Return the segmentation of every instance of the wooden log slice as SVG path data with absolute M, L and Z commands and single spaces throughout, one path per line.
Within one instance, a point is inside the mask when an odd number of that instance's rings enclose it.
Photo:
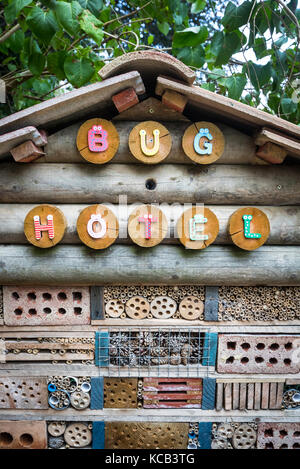
M 87 446 L 91 443 L 92 439 L 92 434 L 91 432 L 85 424 L 81 423 L 75 423 L 68 426 L 64 434 L 64 438 L 67 444 L 71 447 L 83 447 Z
M 209 209 L 205 207 L 201 206 L 194 206 L 187 210 L 182 214 L 178 220 L 177 225 L 177 234 L 181 243 L 188 249 L 203 249 L 207 247 L 214 242 L 219 232 L 219 222 L 215 214 Z M 203 231 L 197 232 L 196 236 L 204 236 L 208 239 L 200 240 L 192 240 L 193 235 L 190 228 L 190 220 L 196 216 L 203 217 L 208 220 L 204 223 L 197 223 L 197 229 L 203 228 Z
M 177 309 L 177 305 L 176 301 L 171 298 L 167 296 L 157 296 L 151 303 L 151 312 L 153 316 L 154 317 L 158 319 L 166 319 L 171 317 L 176 313 Z
M 133 242 L 137 244 L 142 247 L 152 247 L 158 245 L 165 237 L 167 233 L 168 225 L 167 219 L 162 210 L 157 207 L 153 205 L 141 205 L 134 210 L 130 215 L 128 221 L 128 233 Z M 147 217 L 151 217 L 151 237 L 147 240 Z M 144 219 L 144 222 L 139 220 Z
M 204 304 L 201 300 L 194 296 L 187 296 L 180 302 L 179 307 L 180 316 L 187 320 L 194 320 L 198 319 L 203 312 L 204 310 Z
M 118 236 L 119 230 L 119 224 L 117 219 L 113 212 L 106 206 L 98 204 L 90 206 L 82 210 L 77 220 L 77 232 L 80 239 L 84 244 L 93 249 L 104 249 L 114 243 Z M 105 234 L 98 238 L 96 238 L 97 234 L 102 234 L 100 233 L 105 230 Z
M 256 249 L 263 245 L 266 241 L 270 233 L 270 224 L 267 215 L 261 210 L 257 208 L 253 207 L 247 207 L 236 210 L 231 216 L 229 222 L 229 233 L 234 244 L 242 249 L 251 251 Z M 249 238 L 245 237 L 244 230 L 244 223 L 243 216 L 250 215 L 252 218 L 250 222 L 250 234 L 257 233 L 261 235 L 261 238 Z
M 218 160 L 223 154 L 225 146 L 225 139 L 221 130 L 215 125 L 209 122 L 203 121 L 199 122 L 196 122 L 187 128 L 182 139 L 182 146 L 185 153 L 190 159 L 199 164 L 210 164 Z M 196 152 L 194 146 L 195 138 L 200 132 L 198 148 L 207 152 L 206 145 L 211 144 L 212 146 L 209 154 L 200 154 Z M 212 138 L 212 140 L 206 137 L 209 133 Z M 207 128 L 209 132 L 206 132 Z
M 104 164 L 111 160 L 117 152 L 119 145 L 119 135 L 114 125 L 108 120 L 97 118 L 87 120 L 78 130 L 76 142 L 78 150 L 83 158 L 90 163 L 99 164 Z M 99 127 L 100 125 L 102 129 L 102 133 L 95 134 L 95 138 L 93 144 L 95 148 L 99 149 L 107 147 L 104 151 L 91 151 L 89 146 L 88 135 L 89 131 L 95 127 Z M 104 130 L 107 134 L 104 135 Z
M 142 319 L 146 318 L 150 311 L 150 305 L 148 301 L 144 298 L 139 296 L 137 296 L 130 298 L 126 303 L 126 308 L 125 306 L 126 314 L 132 319 Z
M 108 302 L 105 307 L 105 310 L 108 315 L 113 318 L 117 318 L 121 316 L 125 309 L 124 304 L 118 299 L 113 299 Z
M 54 246 L 59 243 L 62 239 L 64 235 L 67 223 L 65 217 L 63 213 L 60 209 L 56 207 L 51 205 L 44 204 L 34 207 L 26 216 L 24 222 L 24 232 L 26 237 L 29 242 L 35 246 L 42 248 L 49 248 Z M 34 217 L 39 217 L 39 218 L 38 223 L 41 225 L 49 225 L 49 220 L 47 219 L 48 215 L 53 217 L 54 237 L 52 240 L 50 237 L 50 231 L 40 231 L 41 239 L 36 239 L 37 234 L 35 230 Z
M 129 138 L 129 147 L 133 156 L 140 161 L 147 164 L 157 164 L 166 158 L 171 151 L 172 143 L 171 135 L 166 127 L 158 122 L 152 121 L 144 121 L 135 126 L 130 133 Z M 143 139 L 144 137 L 147 151 L 151 152 L 152 148 L 154 152 L 156 138 L 159 139 L 159 144 L 154 155 L 147 155 L 143 149 Z M 155 131 L 159 130 L 159 137 L 155 136 Z M 145 136 L 140 135 L 140 131 L 145 131 Z

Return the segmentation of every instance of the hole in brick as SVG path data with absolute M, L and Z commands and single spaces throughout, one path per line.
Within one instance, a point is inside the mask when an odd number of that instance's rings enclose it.
M 260 363 L 264 362 L 264 359 L 261 357 L 255 357 L 255 361 L 256 363 Z
M 65 292 L 59 292 L 57 296 L 59 300 L 63 301 L 67 299 L 67 296 Z
M 227 349 L 235 350 L 236 348 L 236 342 L 227 342 Z
M 288 434 L 289 433 L 285 430 L 280 430 L 280 432 L 279 433 L 281 438 L 283 438 L 287 436 Z
M 267 444 L 266 442 L 265 449 L 274 449 L 274 446 L 272 442 L 268 442 Z
M 43 293 L 42 296 L 44 300 L 48 301 L 52 299 L 52 295 L 49 293 Z
M 74 310 L 74 314 L 77 315 L 81 315 L 82 313 L 82 308 L 78 307 L 75 307 Z
M 1 432 L 0 435 L 0 445 L 2 446 L 6 446 L 11 444 L 13 440 L 13 438 L 11 434 L 7 432 Z
M 286 366 L 290 366 L 291 364 L 291 359 L 284 359 L 284 363 Z
M 248 357 L 244 357 L 241 359 L 241 363 L 243 364 L 247 364 L 249 362 L 249 358 Z
M 82 299 L 82 293 L 80 292 L 74 292 L 72 293 L 73 299 L 73 301 L 81 301 Z
M 20 316 L 21 316 L 23 312 L 21 308 L 18 308 L 14 310 L 15 315 Z
M 265 344 L 261 343 L 258 343 L 256 347 L 258 350 L 263 350 L 265 348 Z
M 50 314 L 51 313 L 51 309 L 47 307 L 43 309 L 43 312 L 46 314 Z
M 242 344 L 241 345 L 242 349 L 246 351 L 250 349 L 250 344 L 248 343 L 244 343 Z
M 226 363 L 227 364 L 233 363 L 234 362 L 234 358 L 235 357 L 231 356 L 227 358 Z
M 288 449 L 288 445 L 286 444 L 282 444 L 279 449 Z
M 20 436 L 20 442 L 22 446 L 27 446 L 25 447 L 31 446 L 33 442 L 33 438 L 31 434 L 27 433 L 25 433 Z
M 269 363 L 273 364 L 277 364 L 277 362 L 278 362 L 276 358 L 272 357 L 271 359 L 270 357 Z
M 269 348 L 272 350 L 277 350 L 279 348 L 279 344 L 275 343 L 271 344 Z
M 299 449 L 300 447 L 300 443 L 294 443 L 293 445 L 293 449 Z
M 63 308 L 59 308 L 58 312 L 61 314 L 66 314 L 66 310 Z
M 273 430 L 271 427 L 270 429 L 266 429 L 264 432 L 264 436 L 267 437 L 273 437 Z
M 28 311 L 29 314 L 32 315 L 36 315 L 37 313 L 36 309 L 32 308 L 31 307 Z
M 16 300 L 17 300 L 21 297 L 20 296 L 17 292 L 13 292 L 12 295 L 12 297 Z
M 27 296 L 29 300 L 36 300 L 36 294 L 33 292 L 29 292 L 27 295 Z
M 300 437 L 300 431 L 296 431 L 293 433 L 293 437 L 298 438 Z
M 289 342 L 284 345 L 284 346 L 286 350 L 291 350 L 293 346 L 294 345 L 290 342 Z

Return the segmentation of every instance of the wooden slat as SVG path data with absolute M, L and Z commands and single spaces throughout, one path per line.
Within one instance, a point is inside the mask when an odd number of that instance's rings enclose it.
M 170 401 L 183 400 L 187 401 L 188 400 L 198 400 L 201 398 L 201 394 L 199 390 L 194 392 L 180 393 L 175 393 L 175 388 L 172 393 L 156 393 L 145 391 L 144 390 L 143 397 L 144 401 L 151 400 L 155 400 L 162 401 L 166 400 Z
M 93 422 L 93 427 L 92 432 L 93 436 L 92 441 L 92 449 L 104 449 L 105 447 L 105 425 L 104 421 L 99 421 L 97 422 Z
M 261 408 L 261 401 L 262 385 L 260 382 L 256 382 L 254 385 L 254 409 L 256 410 L 260 410 Z
M 7 350 L 19 349 L 26 350 L 30 349 L 47 350 L 61 350 L 59 349 L 67 350 L 74 349 L 83 350 L 94 350 L 94 344 L 89 344 L 77 343 L 75 342 L 71 344 L 64 344 L 57 342 L 29 342 L 5 340 L 5 346 Z
M 239 405 L 240 389 L 240 384 L 237 382 L 233 382 L 233 388 L 232 405 L 232 410 L 235 410 L 239 409 Z
M 202 409 L 205 410 L 210 410 L 215 409 L 216 391 L 216 379 L 212 378 L 205 377 L 202 381 L 203 390 L 202 401 Z
M 232 410 L 232 383 L 225 383 L 224 386 L 224 406 L 225 410 Z
M 247 388 L 247 408 L 248 410 L 252 410 L 254 407 L 254 383 L 248 383 Z
M 216 406 L 216 410 L 219 411 L 221 411 L 223 408 L 223 390 L 224 386 L 223 383 L 218 382 L 216 383 L 217 389 Z
M 104 307 L 103 291 L 103 287 L 97 286 L 91 286 L 90 291 L 90 297 L 91 317 L 91 321 L 98 320 L 103 320 L 105 316 Z
M 269 409 L 276 409 L 277 391 L 277 383 L 270 383 L 270 396 L 269 405 Z
M 269 409 L 269 402 L 270 386 L 269 382 L 263 382 L 262 385 L 262 396 L 261 405 L 261 409 Z
M 94 358 L 94 354 L 91 352 L 86 354 L 74 353 L 65 353 L 64 355 L 47 353 L 33 354 L 24 353 L 14 354 L 8 353 L 5 357 L 6 361 L 8 362 L 27 361 L 25 362 L 34 361 L 66 361 L 70 360 L 74 361 L 83 360 L 88 360 Z
M 267 142 L 270 142 L 278 145 L 283 148 L 287 150 L 289 154 L 295 157 L 300 158 L 300 142 L 295 139 L 288 137 L 282 133 L 273 130 L 269 128 L 262 128 L 255 136 L 255 141 L 256 145 L 262 145 Z
M 244 410 L 246 409 L 247 395 L 247 383 L 240 383 L 240 399 L 239 406 L 240 410 Z
M 205 295 L 205 304 L 204 315 L 205 321 L 218 321 L 218 312 L 219 302 L 218 287 L 211 287 L 207 286 L 206 288 Z
M 284 383 L 278 383 L 277 386 L 277 390 L 276 405 L 276 409 L 281 409 L 283 397 L 284 389 Z
M 0 135 L 0 160 L 8 155 L 9 155 L 10 150 L 28 140 L 32 140 L 35 144 L 35 145 L 40 146 L 44 145 L 45 140 L 38 130 L 32 126 L 27 126 L 29 127 L 22 128 L 15 131 L 4 134 L 5 135 Z

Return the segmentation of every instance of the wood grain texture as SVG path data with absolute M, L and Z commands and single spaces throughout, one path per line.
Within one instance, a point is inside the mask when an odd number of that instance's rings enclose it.
M 133 107 L 114 117 L 113 120 L 117 126 L 119 121 L 145 121 L 150 119 L 154 119 L 158 121 L 165 122 L 172 122 L 177 124 L 180 122 L 184 122 L 189 123 L 189 119 L 182 114 L 164 106 L 160 100 L 154 97 L 150 96 Z
M 141 205 L 136 208 L 130 215 L 128 221 L 128 233 L 132 241 L 136 244 L 142 247 L 153 247 L 159 244 L 165 237 L 167 235 L 168 225 L 167 219 L 162 210 L 157 207 L 153 205 Z M 151 236 L 148 240 L 146 237 L 146 223 L 139 221 L 139 218 L 146 216 L 151 216 L 153 221 L 151 224 Z
M 259 146 L 264 145 L 267 141 L 278 145 L 283 148 L 291 155 L 296 158 L 300 158 L 300 142 L 295 139 L 288 137 L 282 133 L 266 127 L 264 127 L 254 135 L 255 144 Z
M 64 235 L 66 227 L 66 220 L 64 215 L 62 211 L 58 208 L 54 206 L 45 204 L 34 207 L 31 211 L 27 213 L 24 222 L 24 232 L 28 242 L 39 248 L 49 248 L 54 246 L 60 242 Z M 47 215 L 53 215 L 54 234 L 54 238 L 50 239 L 47 231 L 41 232 L 41 239 L 36 239 L 34 224 L 34 216 L 39 216 L 40 224 L 43 225 L 48 225 Z
M 155 164 L 159 163 L 165 159 L 171 151 L 172 145 L 172 139 L 170 134 L 168 130 L 165 126 L 158 122 L 154 121 L 146 121 L 138 124 L 131 130 L 129 137 L 129 147 L 132 154 L 137 160 L 143 163 L 148 164 Z M 154 146 L 155 142 L 154 131 L 157 130 L 159 131 L 159 147 L 157 152 L 153 156 L 149 156 L 144 153 L 142 149 L 140 131 L 143 130 L 147 133 L 145 137 L 147 149 L 151 150 Z
M 177 232 L 180 242 L 188 249 L 204 249 L 214 242 L 218 234 L 219 230 L 219 224 L 218 220 L 216 216 L 211 210 L 206 207 L 201 206 L 197 207 L 195 206 L 187 210 L 182 214 L 177 223 Z M 190 220 L 196 216 L 194 215 L 199 215 L 206 218 L 207 222 L 202 224 L 203 230 L 200 235 L 208 236 L 208 240 L 191 240 L 190 225 Z
M 89 162 L 95 164 L 104 164 L 111 160 L 115 155 L 118 149 L 119 145 L 119 136 L 117 131 L 114 125 L 109 121 L 105 119 L 98 118 L 94 118 L 86 121 L 80 127 L 77 134 L 76 142 L 77 148 L 82 157 Z M 89 149 L 88 140 L 88 131 L 94 126 L 101 126 L 103 130 L 107 131 L 107 140 L 108 146 L 105 151 L 98 152 L 94 152 Z
M 113 212 L 107 207 L 99 204 L 97 205 L 90 206 L 82 210 L 77 220 L 77 232 L 80 239 L 84 244 L 93 249 L 97 250 L 101 249 L 105 249 L 114 243 L 119 233 L 119 224 L 117 219 Z M 106 228 L 106 232 L 103 237 L 99 238 L 94 238 L 89 234 L 87 230 L 87 226 L 89 221 L 93 215 L 100 215 L 104 221 Z M 101 230 L 99 222 L 94 222 L 92 226 L 95 233 L 99 232 Z
M 0 434 L 5 433 L 8 438 L 2 438 L 0 442 L 0 449 L 47 449 L 47 439 L 46 422 L 34 421 L 6 421 L 2 420 L 0 423 Z
M 218 127 L 214 123 L 203 121 L 199 121 L 201 122 L 196 122 L 187 128 L 182 138 L 182 146 L 185 153 L 191 160 L 199 164 L 210 164 L 218 160 L 222 155 L 224 151 L 225 143 L 224 135 Z M 201 155 L 196 152 L 194 148 L 194 139 L 201 129 L 209 129 L 209 132 L 213 138 L 211 142 L 212 144 L 212 150 L 211 154 Z M 200 148 L 203 149 L 203 142 L 200 142 Z M 206 137 L 203 141 L 209 141 Z
M 124 246 L 114 245 L 105 250 L 87 252 L 86 246 L 58 246 L 46 252 L 42 250 L 37 254 L 36 248 L 31 246 L 0 245 L 0 257 L 1 261 L 0 278 L 1 284 L 12 285 L 20 284 L 29 285 L 108 285 L 113 284 L 122 285 L 157 285 L 162 284 L 179 285 L 195 284 L 202 285 L 235 285 L 239 286 L 248 285 L 300 285 L 300 253 L 298 247 L 288 246 L 263 246 L 259 250 L 246 253 L 238 248 L 213 246 L 208 249 L 190 252 L 181 247 L 159 245 L 150 250 L 139 248 L 135 246 Z
M 148 165 L 115 165 L 45 164 L 39 165 L 35 164 L 17 165 L 8 163 L 0 165 L 1 176 L 0 187 L 0 203 L 19 203 L 21 193 L 23 203 L 97 203 L 101 202 L 119 203 L 119 196 L 126 195 L 129 203 L 137 202 L 137 186 L 139 203 L 197 203 L 229 205 L 237 204 L 248 205 L 295 205 L 300 203 L 299 170 L 298 166 L 278 166 L 270 167 L 266 166 L 254 167 L 233 165 L 229 166 L 222 165 L 200 166 L 193 167 L 182 165 L 153 165 L 150 172 Z M 146 188 L 146 182 L 149 178 L 154 179 L 157 184 L 153 191 Z
M 231 236 L 233 243 L 240 248 L 245 250 L 250 251 L 254 250 L 262 246 L 266 241 L 269 235 L 270 231 L 270 224 L 267 215 L 261 210 L 255 207 L 248 207 L 244 208 L 240 208 L 231 215 L 229 223 L 229 232 Z M 243 215 L 251 215 L 252 219 L 250 223 L 250 233 L 257 233 L 261 235 L 261 237 L 257 239 L 250 239 L 245 237 L 244 232 L 244 226 Z

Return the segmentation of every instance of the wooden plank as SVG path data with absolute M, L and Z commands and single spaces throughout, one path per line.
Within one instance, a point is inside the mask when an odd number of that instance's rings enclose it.
M 103 320 L 105 316 L 104 307 L 103 291 L 103 287 L 97 286 L 91 286 L 90 291 L 90 305 L 91 321 L 98 320 Z
M 270 385 L 272 383 L 267 382 L 263 382 L 262 385 L 262 394 L 261 405 L 261 409 L 269 409 L 269 403 Z
M 156 285 L 163 284 L 178 285 L 178 281 L 183 285 L 239 285 L 300 285 L 300 253 L 297 247 L 287 246 L 262 246 L 259 250 L 245 253 L 236 248 L 228 247 L 211 246 L 207 249 L 191 253 L 178 246 L 158 246 L 150 250 L 137 247 L 112 245 L 109 249 L 98 252 L 88 252 L 84 246 L 57 246 L 51 249 L 37 252 L 33 246 L 0 245 L 0 255 L 2 266 L 0 273 L 0 283 L 8 285 L 25 284 L 46 285 L 114 285 Z M 179 265 L 181 266 L 180 277 L 176 274 Z
M 47 100 L 6 117 L 0 120 L 0 134 L 10 132 L 26 126 L 33 126 L 37 127 L 43 125 L 46 129 L 71 122 L 75 120 L 79 120 L 85 117 L 93 114 L 98 115 L 111 105 L 111 97 L 121 91 L 129 87 L 133 87 L 137 94 L 144 94 L 145 90 L 144 85 L 138 72 L 133 71 L 128 73 L 86 86 L 80 88 Z
M 204 315 L 205 321 L 218 321 L 218 310 L 219 304 L 218 287 L 211 287 L 207 286 L 206 288 L 205 295 L 205 304 Z
M 40 343 L 35 341 L 33 342 L 16 341 L 6 340 L 5 342 L 5 346 L 7 350 L 19 349 L 26 350 L 30 349 L 43 350 L 68 350 L 72 349 L 85 350 L 94 350 L 94 344 L 89 344 L 77 343 L 75 342 L 71 344 L 62 344 L 58 342 L 53 343 L 47 342 Z
M 254 383 L 248 383 L 247 388 L 247 409 L 249 410 L 253 410 L 254 406 Z
M 155 93 L 160 96 L 167 90 L 171 90 L 179 92 L 188 97 L 188 103 L 194 105 L 198 111 L 198 116 L 200 109 L 206 112 L 210 111 L 222 117 L 222 118 L 235 123 L 246 128 L 250 127 L 255 128 L 266 127 L 278 130 L 284 134 L 300 139 L 300 128 L 296 125 L 278 117 L 234 100 L 220 95 L 197 86 L 189 86 L 183 83 L 179 83 L 166 77 L 158 76 Z
M 104 396 L 103 392 L 104 386 L 104 378 L 102 377 L 92 377 L 91 380 L 91 396 L 90 409 L 93 410 L 99 409 L 103 409 L 104 403 Z
M 221 411 L 223 408 L 223 391 L 224 387 L 223 383 L 217 382 L 216 384 L 217 388 L 216 399 L 216 409 L 217 411 Z
M 225 410 L 232 410 L 232 383 L 224 383 L 224 406 Z
M 270 234 L 266 244 L 275 245 L 283 244 L 290 245 L 300 245 L 300 207 L 294 206 L 275 207 L 267 206 L 261 206 L 260 208 L 268 217 L 270 224 Z M 34 208 L 34 204 L 0 204 L 0 243 L 7 244 L 28 244 L 24 232 L 24 218 L 27 213 Z M 69 205 L 56 205 L 65 215 L 67 222 L 67 230 L 60 244 L 81 244 L 76 227 L 78 217 L 81 211 L 87 207 L 87 205 L 67 204 Z M 228 225 L 230 217 L 233 213 L 241 207 L 236 205 L 232 206 L 209 205 L 205 206 L 212 211 L 217 217 L 219 222 L 219 233 L 214 243 L 217 244 L 231 244 L 232 242 L 228 232 Z M 176 232 L 176 225 L 179 218 L 186 209 L 184 205 L 176 204 L 176 206 L 172 205 L 164 205 L 161 208 L 167 219 L 169 228 L 168 233 L 161 244 L 179 244 L 179 239 L 174 235 Z M 126 205 L 109 205 L 109 207 L 118 219 L 121 236 L 116 241 L 117 244 L 132 244 L 131 238 L 122 235 L 127 233 L 128 216 L 131 212 Z
M 277 383 L 270 383 L 270 386 L 269 409 L 276 409 L 277 390 Z
M 260 410 L 261 408 L 261 401 L 262 387 L 262 383 L 258 382 L 255 382 L 254 385 L 254 409 L 256 410 Z
M 94 354 L 91 350 L 91 352 L 85 354 L 75 353 L 65 353 L 63 356 L 57 353 L 53 354 L 51 353 L 33 354 L 23 353 L 15 354 L 9 353 L 5 355 L 6 362 L 14 362 L 23 361 L 27 362 L 34 361 L 67 361 L 71 360 L 73 361 L 94 359 Z
M 211 410 L 215 408 L 216 392 L 216 381 L 214 378 L 210 378 L 206 377 L 208 378 L 204 378 L 202 382 L 203 384 L 202 406 L 203 411 L 204 410 Z
M 232 400 L 232 410 L 236 410 L 239 409 L 239 405 L 240 389 L 240 383 L 238 382 L 233 382 Z
M 247 393 L 247 383 L 240 383 L 240 395 L 239 408 L 240 410 L 244 410 L 246 409 Z
M 114 117 L 113 117 L 112 121 L 116 123 L 120 121 L 140 121 L 140 122 L 149 120 L 149 119 L 162 122 L 190 122 L 188 118 L 181 114 L 164 106 L 161 101 L 154 97 L 149 97 L 133 107 L 129 109 Z
M 211 449 L 212 431 L 212 423 L 206 422 L 199 422 L 199 433 L 198 438 L 199 448 L 202 449 Z
M 277 383 L 277 390 L 276 405 L 276 409 L 281 409 L 283 397 L 284 391 L 284 383 Z
M 98 422 L 93 422 L 93 427 L 92 432 L 93 436 L 92 441 L 92 449 L 104 449 L 105 447 L 105 425 L 104 421 L 96 421 Z
M 194 167 L 191 175 L 191 165 L 153 165 L 150 174 L 148 165 L 104 165 L 58 164 L 46 164 L 39 165 L 31 163 L 24 165 L 16 165 L 12 163 L 1 163 L 0 168 L 2 176 L 0 183 L 0 203 L 20 203 L 20 191 L 22 191 L 22 203 L 93 203 L 100 200 L 111 203 L 120 203 L 119 197 L 126 194 L 128 203 L 136 203 L 136 188 L 139 187 L 139 203 L 196 203 L 231 205 L 229 204 L 274 205 L 295 205 L 300 203 L 300 194 L 298 186 L 298 166 L 272 166 L 212 165 L 204 168 L 200 167 Z M 153 191 L 148 189 L 146 183 L 149 177 L 155 181 L 156 186 Z
M 12 132 L 6 133 L 4 135 L 0 135 L 0 159 L 7 157 L 9 154 L 10 150 L 24 142 L 28 140 L 32 140 L 37 146 L 43 146 L 46 142 L 44 137 L 36 128 L 32 126 L 27 127 L 18 129 Z
M 286 149 L 290 155 L 299 158 L 300 156 L 300 142 L 295 139 L 288 137 L 282 133 L 278 132 L 264 126 L 260 131 L 256 133 L 254 137 L 254 141 L 256 145 L 260 146 L 266 143 L 266 142 L 270 142 L 278 145 Z

